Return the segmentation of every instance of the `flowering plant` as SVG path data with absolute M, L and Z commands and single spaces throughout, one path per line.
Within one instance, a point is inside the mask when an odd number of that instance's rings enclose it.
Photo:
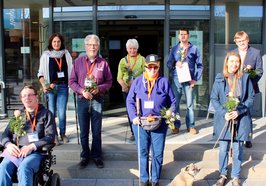
M 11 118 L 9 123 L 10 129 L 11 132 L 16 135 L 16 143 L 18 146 L 18 139 L 20 136 L 24 136 L 26 133 L 25 128 L 24 130 L 25 119 L 25 115 L 21 115 L 21 111 L 19 110 L 15 110 L 14 112 L 14 116 L 12 117 Z
M 224 105 L 224 106 L 227 110 L 227 112 L 231 112 L 235 110 L 236 110 L 236 109 L 240 102 L 238 98 L 234 98 L 233 95 L 233 93 L 231 92 L 229 92 L 228 98 L 225 104 Z
M 185 58 L 185 50 L 183 48 L 179 48 L 181 49 L 177 52 L 180 56 L 180 61 L 183 62 Z
M 153 122 L 155 119 L 150 113 L 146 119 L 148 122 Z
M 91 92 L 93 90 L 97 89 L 97 85 L 96 82 L 93 77 L 89 77 L 88 76 L 87 81 L 85 88 L 86 91 Z
M 243 72 L 248 73 L 251 79 L 252 77 L 252 80 L 255 76 L 259 74 L 259 71 L 255 69 L 252 69 L 250 65 L 245 66 L 243 68 Z
M 48 91 L 52 91 L 55 95 L 57 92 L 57 90 L 54 83 L 46 83 L 45 85 Z
M 170 110 L 172 109 L 166 108 L 165 107 L 161 109 L 160 114 L 161 112 L 161 117 L 164 118 L 165 118 L 166 125 L 167 123 L 171 129 L 174 129 L 175 127 L 174 122 L 178 120 L 180 120 L 180 116 L 179 114 L 175 114 L 175 113 Z

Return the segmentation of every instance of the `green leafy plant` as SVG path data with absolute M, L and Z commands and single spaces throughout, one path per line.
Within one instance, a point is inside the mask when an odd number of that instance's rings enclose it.
M 185 50 L 183 48 L 179 48 L 181 49 L 177 52 L 180 56 L 180 61 L 183 62 L 185 58 Z
M 19 110 L 15 110 L 14 112 L 14 116 L 12 116 L 9 123 L 10 129 L 11 132 L 16 135 L 16 143 L 18 146 L 18 140 L 20 136 L 25 136 L 26 132 L 24 128 L 25 122 L 25 115 L 21 115 L 21 112 Z
M 85 87 L 86 91 L 91 92 L 93 90 L 97 89 L 97 85 L 95 81 L 93 79 L 89 79 L 92 81 L 90 81 L 91 83 L 87 86 Z
M 45 85 L 48 91 L 51 91 L 55 94 L 57 94 L 57 90 L 55 86 L 55 84 L 51 83 L 46 83 Z
M 228 97 L 228 98 L 225 104 L 224 103 L 224 107 L 228 110 L 226 111 L 229 112 L 235 111 L 240 102 L 239 99 L 232 97 Z
M 160 112 L 162 118 L 165 118 L 166 125 L 167 123 L 171 129 L 174 129 L 175 127 L 174 122 L 178 120 L 180 120 L 180 115 L 178 114 L 174 114 L 176 113 L 172 112 L 170 108 L 165 108 L 165 107 L 161 109 Z
M 255 69 L 251 69 L 250 65 L 246 66 L 244 66 L 243 71 L 244 72 L 249 74 L 250 78 L 253 78 L 251 79 L 255 78 L 255 76 L 259 74 L 259 71 Z

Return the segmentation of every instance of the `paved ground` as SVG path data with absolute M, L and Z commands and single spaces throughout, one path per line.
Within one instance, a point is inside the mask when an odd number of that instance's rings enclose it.
M 105 117 L 104 115 L 103 121 L 102 138 L 103 144 L 126 144 L 135 143 L 128 140 L 131 135 L 130 129 L 127 123 L 127 118 L 124 113 L 124 109 L 117 109 L 111 111 L 105 112 Z M 192 135 L 187 132 L 184 125 L 185 125 L 183 120 L 180 133 L 176 135 L 172 135 L 169 129 L 166 141 L 167 144 L 186 144 L 190 143 L 201 144 L 213 144 L 216 142 L 212 140 L 212 120 L 211 118 L 207 120 L 204 118 L 196 118 L 196 129 L 200 132 L 196 135 Z M 87 185 L 94 186 L 138 186 L 138 180 L 132 179 L 70 179 L 62 179 L 62 185 L 71 186 L 83 186 Z M 266 118 L 258 118 L 253 120 L 254 122 L 254 145 L 258 145 L 266 142 Z M 68 113 L 67 122 L 67 135 L 70 139 L 70 143 L 78 143 L 76 121 L 74 111 Z M 246 180 L 242 180 L 244 186 L 262 186 L 266 185 L 266 180 L 254 180 L 248 179 Z M 215 180 L 196 180 L 193 186 L 205 186 L 214 185 Z M 8 121 L 9 120 L 5 119 L 0 121 L 0 133 L 3 131 Z M 160 184 L 164 186 L 169 184 L 170 180 L 161 180 Z M 228 182 L 226 186 L 231 185 L 231 182 Z M 123 114 L 118 114 L 121 112 Z

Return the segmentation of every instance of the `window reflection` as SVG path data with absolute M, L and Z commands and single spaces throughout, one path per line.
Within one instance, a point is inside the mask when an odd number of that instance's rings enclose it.
M 233 2 L 222 1 L 216 1 L 214 9 L 215 23 L 215 43 L 224 44 L 234 44 L 233 39 L 234 34 L 238 31 L 243 30 L 249 34 L 250 38 L 250 43 L 255 44 L 262 44 L 262 27 L 263 9 L 262 0 L 256 0 L 251 2 L 238 0 Z

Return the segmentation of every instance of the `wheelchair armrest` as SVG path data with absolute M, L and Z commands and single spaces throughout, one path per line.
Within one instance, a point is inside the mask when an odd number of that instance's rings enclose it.
M 48 144 L 42 147 L 42 151 L 47 152 L 47 151 L 51 151 L 54 146 L 56 145 L 54 144 Z

